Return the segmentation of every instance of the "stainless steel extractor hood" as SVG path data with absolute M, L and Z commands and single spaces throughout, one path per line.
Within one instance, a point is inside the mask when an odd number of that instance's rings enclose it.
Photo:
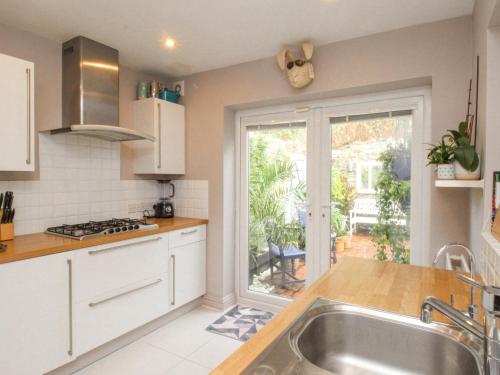
M 90 136 L 110 141 L 155 140 L 153 136 L 119 126 L 119 75 L 118 50 L 81 36 L 68 40 L 63 45 L 62 59 L 63 71 L 62 99 L 63 109 L 63 128 L 50 130 L 51 134 L 65 133 L 69 134 Z

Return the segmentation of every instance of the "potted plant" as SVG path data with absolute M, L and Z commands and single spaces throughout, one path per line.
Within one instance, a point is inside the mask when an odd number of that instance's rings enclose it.
M 454 148 L 452 144 L 448 141 L 448 136 L 446 135 L 442 137 L 441 142 L 436 145 L 432 145 L 427 156 L 428 161 L 428 165 L 437 165 L 437 179 L 444 180 L 451 180 L 455 178 L 455 171 L 453 163 L 454 161 Z
M 346 244 L 345 237 L 347 233 L 347 217 L 341 213 L 339 209 L 333 206 L 331 214 L 331 229 L 335 236 L 336 237 L 335 244 L 337 252 L 343 252 Z
M 470 128 L 466 122 L 461 122 L 459 125 L 458 130 L 449 130 L 449 134 L 445 135 L 445 136 L 453 146 L 455 174 L 455 178 L 461 180 L 478 180 L 480 177 L 480 163 L 479 156 L 474 145 L 471 144 L 471 140 Z

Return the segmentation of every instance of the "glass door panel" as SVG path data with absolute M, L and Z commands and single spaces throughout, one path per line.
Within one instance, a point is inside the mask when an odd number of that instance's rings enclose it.
M 410 263 L 410 218 L 412 111 L 395 111 L 362 115 L 329 117 L 329 125 L 331 129 L 331 187 L 330 195 L 331 203 L 331 252 L 330 263 L 332 267 L 341 257 L 350 256 L 391 261 L 399 263 Z
M 248 249 L 248 291 L 287 298 L 293 298 L 305 288 L 306 272 L 306 188 L 307 134 L 306 122 L 298 121 L 289 123 L 246 126 L 247 172 L 246 180 L 248 195 L 247 215 Z

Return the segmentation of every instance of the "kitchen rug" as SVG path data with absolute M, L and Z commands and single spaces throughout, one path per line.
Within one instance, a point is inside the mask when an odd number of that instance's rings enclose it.
M 270 320 L 273 318 L 274 314 L 270 312 L 263 311 L 259 309 L 236 305 L 227 311 L 218 319 L 206 328 L 207 331 L 225 336 L 234 339 L 245 342 L 251 337 Z

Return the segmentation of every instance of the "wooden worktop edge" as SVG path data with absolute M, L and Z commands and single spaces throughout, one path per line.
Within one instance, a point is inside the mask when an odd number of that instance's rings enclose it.
M 0 253 L 0 264 L 2 264 L 44 256 L 70 251 L 101 245 L 157 234 L 200 225 L 208 224 L 208 220 L 176 217 L 171 224 L 159 224 L 159 228 L 149 230 L 125 233 L 111 236 L 106 236 L 89 239 L 81 241 L 59 237 L 43 233 L 39 233 L 17 236 L 13 240 L 1 242 L 7 244 L 8 248 L 4 253 Z M 16 248 L 36 243 L 37 239 L 45 241 L 53 242 L 53 245 L 41 246 L 37 247 L 33 245 L 33 249 L 24 250 Z M 162 222 L 159 220 L 153 220 L 153 222 Z

